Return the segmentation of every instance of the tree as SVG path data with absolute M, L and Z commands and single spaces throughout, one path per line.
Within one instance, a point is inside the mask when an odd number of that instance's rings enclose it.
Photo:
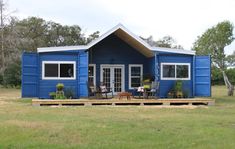
M 89 35 L 87 39 L 86 40 L 86 44 L 88 44 L 95 39 L 99 37 L 99 33 L 101 32 L 97 31 L 93 33 L 94 34 Z
M 86 37 L 84 33 L 82 33 L 82 29 L 77 25 L 67 26 L 69 25 L 62 25 L 58 23 L 51 21 L 45 21 L 44 19 L 35 17 L 29 17 L 31 18 L 24 19 L 15 23 L 15 28 L 18 34 L 18 39 L 20 40 L 18 48 L 27 51 L 35 51 L 39 47 L 63 46 L 84 45 L 95 39 L 99 37 L 99 32 L 97 31 L 90 35 L 86 38 Z
M 224 49 L 227 45 L 231 44 L 234 39 L 233 34 L 233 24 L 228 21 L 223 21 L 225 22 L 221 22 L 209 29 L 200 36 L 198 38 L 194 44 L 192 49 L 196 51 L 197 55 L 208 55 L 210 54 L 212 59 L 212 63 L 213 65 L 221 70 L 223 74 L 224 78 L 225 85 L 226 85 L 229 91 L 233 91 L 233 87 L 229 81 L 225 72 L 225 71 L 227 68 L 226 56 L 224 50 Z
M 228 64 L 228 66 L 233 67 L 235 67 L 235 52 L 234 50 L 233 54 L 227 56 L 226 60 Z
M 18 37 L 17 37 L 20 41 L 18 47 L 19 50 L 32 51 L 37 51 L 35 50 L 39 47 L 43 47 L 47 46 L 46 36 L 47 34 L 47 22 L 41 18 L 33 17 L 29 17 L 31 18 L 24 19 L 20 21 L 17 21 L 15 25 L 15 29 L 17 33 Z
M 5 85 L 11 84 L 16 85 L 19 81 L 15 78 L 20 78 L 19 73 L 14 73 L 14 75 L 9 75 L 8 72 L 13 72 L 12 69 L 18 69 L 14 71 L 20 71 L 20 67 L 14 67 L 10 66 L 15 64 L 13 63 L 20 63 L 21 52 L 26 51 L 35 52 L 38 47 L 66 46 L 77 45 L 83 45 L 99 37 L 99 32 L 95 32 L 87 37 L 82 33 L 82 29 L 77 25 L 70 26 L 66 25 L 62 25 L 51 21 L 47 21 L 41 18 L 34 17 L 26 18 L 28 19 L 19 20 L 13 17 L 9 17 L 8 22 L 4 24 L 4 28 L 0 30 L 0 34 L 4 34 L 4 38 L 0 38 L 3 39 L 1 43 L 0 48 L 3 47 L 8 50 L 4 50 L 4 68 L 0 74 L 0 84 L 5 82 Z M 2 55 L 0 60 L 1 70 L 2 66 Z M 15 84 L 11 81 L 16 81 Z M 19 76 L 13 76 L 17 74 Z
M 1 23 L 0 21 L 1 35 L 1 61 L 2 59 L 1 64 L 0 72 L 3 72 L 5 68 L 5 55 L 4 44 L 3 46 L 4 42 L 4 29 L 5 25 L 4 23 L 6 18 L 5 11 L 6 7 L 5 9 L 5 2 L 4 4 L 3 0 L 0 0 L 0 19 Z
M 153 36 L 149 36 L 148 38 L 139 37 L 141 38 L 147 42 L 150 46 L 158 47 L 173 48 L 182 49 L 184 48 L 180 45 L 177 45 L 177 44 L 174 38 L 170 36 L 165 36 L 157 41 L 155 41 L 153 40 Z

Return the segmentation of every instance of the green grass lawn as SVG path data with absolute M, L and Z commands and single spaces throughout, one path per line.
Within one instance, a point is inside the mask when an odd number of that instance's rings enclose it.
M 186 108 L 168 108 L 146 107 L 105 107 L 101 106 L 95 107 L 31 107 L 31 100 L 19 99 L 20 94 L 20 90 L 12 89 L 4 89 L 0 88 L 0 149 L 15 148 L 54 148 L 84 148 L 91 149 L 95 148 L 114 149 L 143 148 L 148 149 L 165 148 L 169 149 L 173 148 L 180 149 L 188 148 L 203 149 L 230 149 L 235 148 L 235 97 L 226 97 L 226 88 L 217 86 L 213 88 L 213 98 L 216 99 L 216 105 L 208 107 L 200 107 L 192 109 Z

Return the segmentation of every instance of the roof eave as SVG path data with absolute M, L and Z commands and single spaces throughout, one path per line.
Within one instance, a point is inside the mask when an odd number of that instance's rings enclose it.
M 170 48 L 156 47 L 152 47 L 152 51 L 159 52 L 163 52 L 172 53 L 181 54 L 192 55 L 196 55 L 196 52 L 191 50 L 177 49 Z
M 83 46 L 66 46 L 52 47 L 45 47 L 37 48 L 37 52 L 39 53 L 48 52 L 57 52 L 61 51 L 76 50 L 85 50 L 89 48 L 85 45 Z

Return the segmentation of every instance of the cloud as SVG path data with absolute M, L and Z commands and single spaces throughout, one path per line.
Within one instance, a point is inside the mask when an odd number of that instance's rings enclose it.
M 9 5 L 13 8 L 19 10 L 18 15 L 22 17 L 31 16 L 37 16 L 42 17 L 48 20 L 52 20 L 64 24 L 78 24 L 88 33 L 98 30 L 103 33 L 114 26 L 118 23 L 122 23 L 134 33 L 146 37 L 152 35 L 156 40 L 166 35 L 169 35 L 175 38 L 177 42 L 185 47 L 185 48 L 190 49 L 197 36 L 201 35 L 206 29 L 224 20 L 228 20 L 234 23 L 235 19 L 234 11 L 235 5 L 235 0 L 84 0 L 71 0 L 67 1 L 57 0 L 42 0 L 38 1 L 24 0 L 10 0 Z M 233 44 L 226 49 L 226 53 L 231 53 L 235 48 L 235 44 Z

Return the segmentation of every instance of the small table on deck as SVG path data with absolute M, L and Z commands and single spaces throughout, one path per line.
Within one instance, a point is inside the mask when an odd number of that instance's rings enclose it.
M 126 97 L 128 101 L 129 99 L 130 101 L 132 94 L 133 93 L 125 92 L 120 92 L 119 94 L 118 92 L 119 101 L 122 97 Z

